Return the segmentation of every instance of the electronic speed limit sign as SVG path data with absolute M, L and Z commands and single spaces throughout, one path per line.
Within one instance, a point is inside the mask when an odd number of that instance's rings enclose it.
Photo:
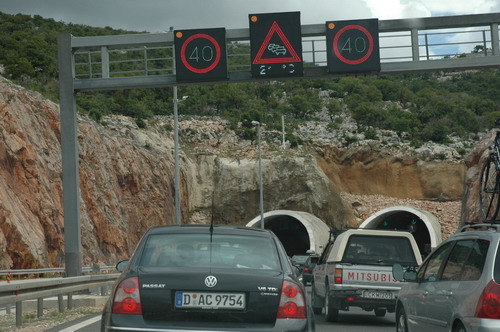
M 225 28 L 213 28 L 215 29 L 178 30 L 174 31 L 175 60 L 176 68 L 176 78 L 178 82 L 224 80 L 228 79 Z
M 329 73 L 351 73 L 380 71 L 379 39 L 378 34 L 378 19 L 369 19 L 367 20 L 333 21 L 326 22 L 327 58 Z

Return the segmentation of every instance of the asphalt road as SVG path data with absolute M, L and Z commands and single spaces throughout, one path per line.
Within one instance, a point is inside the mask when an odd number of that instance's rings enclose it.
M 376 317 L 373 311 L 369 313 L 358 308 L 353 308 L 349 311 L 339 311 L 339 321 L 334 323 L 326 322 L 323 315 L 315 315 L 316 328 L 316 332 L 329 332 L 333 331 L 338 332 L 371 331 L 395 331 L 395 313 L 387 313 L 385 317 Z M 100 330 L 100 315 L 92 315 L 69 322 L 48 330 L 45 332 L 95 332 Z M 310 294 L 310 286 L 307 287 L 308 294 Z
M 371 331 L 395 331 L 395 313 L 387 313 L 385 317 L 376 317 L 373 312 L 367 312 L 357 308 L 353 308 L 349 311 L 339 311 L 339 319 L 337 322 L 333 323 L 326 322 L 323 315 L 315 315 L 316 328 L 316 332 L 329 332 L 333 331 L 338 332 Z
M 340 312 L 339 321 L 335 323 L 326 322 L 323 315 L 315 315 L 316 327 L 316 332 L 329 332 L 333 331 L 338 332 L 371 331 L 395 331 L 395 315 L 388 313 L 384 318 L 376 317 L 373 312 L 366 312 L 354 307 L 350 312 Z M 59 326 L 48 330 L 45 332 L 95 332 L 100 330 L 100 315 L 93 315 L 71 322 Z

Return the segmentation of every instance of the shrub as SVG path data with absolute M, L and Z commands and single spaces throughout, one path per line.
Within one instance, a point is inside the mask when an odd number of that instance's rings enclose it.
M 371 127 L 367 128 L 366 128 L 365 132 L 364 130 L 365 139 L 377 140 L 378 138 L 377 132 L 375 128 Z
M 135 121 L 137 126 L 140 128 L 146 128 L 146 124 L 144 120 L 141 118 L 137 118 Z

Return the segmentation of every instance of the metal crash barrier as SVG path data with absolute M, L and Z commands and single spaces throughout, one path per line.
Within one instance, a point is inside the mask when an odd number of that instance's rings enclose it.
M 10 306 L 15 303 L 16 321 L 16 327 L 22 326 L 23 314 L 23 301 L 33 300 L 37 300 L 37 318 L 43 317 L 43 308 L 44 298 L 57 297 L 59 313 L 64 311 L 64 294 L 66 297 L 68 310 L 73 308 L 73 293 L 85 291 L 96 288 L 101 290 L 101 295 L 106 295 L 106 289 L 112 286 L 120 273 L 114 273 L 112 274 L 99 274 L 62 278 L 18 280 L 8 283 L 2 283 L 0 290 L 0 306 L 5 306 L 8 313 L 10 312 Z

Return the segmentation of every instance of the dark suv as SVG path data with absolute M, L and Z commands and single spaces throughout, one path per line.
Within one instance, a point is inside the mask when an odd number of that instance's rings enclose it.
M 455 332 L 470 331 L 500 331 L 500 224 L 471 224 L 462 228 L 459 232 L 440 244 L 434 251 L 420 266 L 418 271 L 411 271 L 403 272 L 401 266 L 393 266 L 393 274 L 396 279 L 408 282 L 401 288 L 397 301 L 396 309 L 397 331 L 451 331 Z
M 304 285 L 308 285 L 312 284 L 313 276 L 312 272 L 319 258 L 319 255 L 313 253 L 309 253 L 305 255 L 296 255 L 292 256 L 291 260 L 293 265 L 297 267 L 302 278 Z

